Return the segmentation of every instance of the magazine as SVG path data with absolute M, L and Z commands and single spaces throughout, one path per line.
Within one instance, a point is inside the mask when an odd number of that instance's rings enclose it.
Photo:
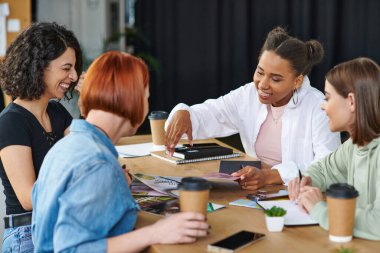
M 155 191 L 168 196 L 174 196 L 174 197 L 178 196 L 178 185 L 181 181 L 182 177 L 171 177 L 173 176 L 168 177 L 153 175 L 148 175 L 140 173 L 137 173 L 133 175 L 133 176 L 147 186 Z
M 134 196 L 134 197 L 136 201 L 139 205 L 142 211 L 144 211 L 155 214 L 160 215 L 165 215 L 165 212 L 166 206 L 169 201 L 173 201 L 177 199 L 175 197 L 163 196 Z
M 131 185 L 132 190 L 132 194 L 135 199 L 139 204 L 142 210 L 148 212 L 155 214 L 161 215 L 165 215 L 165 210 L 169 201 L 176 201 L 176 198 L 179 196 L 178 185 L 181 181 L 182 177 L 148 175 L 140 173 L 134 174 L 135 179 Z M 208 177 L 204 177 L 207 179 L 214 178 L 220 180 L 221 178 L 225 178 L 222 180 L 234 181 L 233 177 L 229 175 L 219 175 L 222 173 L 210 173 Z M 224 205 L 216 204 L 210 202 L 208 206 L 208 212 L 212 212 L 225 207 Z
M 131 191 L 133 196 L 168 196 L 168 194 L 166 193 L 159 192 L 154 190 L 143 183 L 136 179 L 134 179 L 131 184 Z
M 132 183 L 132 191 L 135 195 L 156 196 L 178 196 L 178 185 L 181 181 L 182 177 L 167 176 L 149 175 L 144 174 L 140 173 L 135 173 L 134 177 L 143 184 L 136 183 Z M 233 182 L 237 181 L 240 177 L 234 177 L 228 174 L 216 172 L 212 172 L 204 175 L 202 177 L 211 182 Z M 151 188 L 151 190 L 148 189 Z
M 179 206 L 178 200 L 176 198 L 167 196 L 134 196 L 134 197 L 136 201 L 140 206 L 141 210 L 147 212 L 154 214 L 161 215 L 165 215 L 168 210 L 171 215 L 180 211 Z M 208 214 L 209 213 L 223 208 L 226 206 L 218 204 L 209 202 L 207 209 Z M 175 207 L 175 209 L 172 208 Z

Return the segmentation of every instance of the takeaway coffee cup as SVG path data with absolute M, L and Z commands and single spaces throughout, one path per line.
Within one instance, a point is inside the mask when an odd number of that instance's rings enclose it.
M 355 218 L 356 199 L 359 195 L 357 190 L 352 186 L 348 184 L 344 183 L 339 183 L 335 184 L 332 184 L 326 192 L 328 208 L 329 232 L 329 240 L 342 243 L 352 241 L 352 236 Z
M 184 177 L 178 187 L 179 188 L 180 212 L 186 212 L 190 211 L 202 213 L 206 216 L 209 197 L 209 191 L 211 187 L 209 182 L 203 178 L 193 177 Z
M 156 145 L 164 145 L 165 139 L 165 132 L 164 127 L 166 120 L 168 117 L 168 113 L 164 111 L 152 111 L 148 117 L 150 121 L 150 125 L 151 129 L 153 143 Z

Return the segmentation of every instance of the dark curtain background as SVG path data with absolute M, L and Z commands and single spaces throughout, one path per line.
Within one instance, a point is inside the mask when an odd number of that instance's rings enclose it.
M 323 91 L 325 73 L 337 63 L 361 56 L 367 56 L 380 63 L 380 1 L 376 0 L 137 0 L 135 8 L 136 12 L 136 26 L 145 38 L 145 42 L 134 45 L 136 52 L 148 53 L 159 61 L 159 66 L 155 71 L 151 71 L 152 78 L 151 85 L 150 110 L 170 110 L 179 102 L 190 104 L 200 103 L 209 98 L 215 98 L 251 81 L 257 62 L 258 55 L 267 33 L 276 26 L 281 25 L 286 27 L 292 35 L 304 40 L 317 39 L 325 46 L 325 57 L 323 62 L 315 67 L 310 77 L 313 86 Z

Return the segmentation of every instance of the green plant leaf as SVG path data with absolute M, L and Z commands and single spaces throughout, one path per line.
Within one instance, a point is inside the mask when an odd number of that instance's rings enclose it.
M 346 247 L 342 245 L 341 244 L 340 248 L 337 248 L 332 251 L 334 253 L 355 253 L 358 251 L 354 248 Z
M 284 216 L 287 212 L 286 210 L 280 207 L 274 206 L 273 207 L 269 209 L 265 209 L 264 211 L 267 216 L 272 217 L 280 217 Z

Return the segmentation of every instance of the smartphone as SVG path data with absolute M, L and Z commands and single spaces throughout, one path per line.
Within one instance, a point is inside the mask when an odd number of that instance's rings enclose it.
M 275 193 L 270 193 L 260 192 L 255 195 L 251 194 L 249 194 L 245 197 L 254 201 L 271 200 L 279 198 L 287 197 L 288 195 L 288 191 L 286 190 L 281 190 Z
M 246 231 L 242 231 L 238 232 L 228 237 L 216 242 L 209 245 L 208 246 L 208 251 L 213 252 L 227 253 L 234 252 L 244 247 L 249 245 L 265 236 L 264 234 L 254 232 Z

